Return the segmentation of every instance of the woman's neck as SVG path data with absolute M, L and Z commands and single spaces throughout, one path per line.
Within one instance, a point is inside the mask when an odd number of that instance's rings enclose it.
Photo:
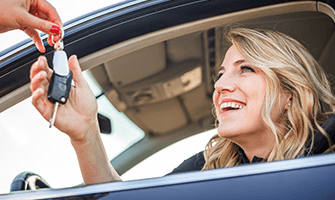
M 254 157 L 255 156 L 260 157 L 264 159 L 267 159 L 274 146 L 275 142 L 275 138 L 274 138 L 273 134 L 269 133 L 268 134 L 256 135 L 251 135 L 248 137 L 243 136 L 243 140 L 233 140 L 233 142 L 240 146 L 249 160 L 251 162 Z
M 252 162 L 253 158 L 256 156 L 262 158 L 266 160 L 268 157 L 270 153 L 273 148 L 273 146 L 271 147 L 256 148 L 252 149 L 246 149 L 242 147 L 241 147 L 244 151 L 245 154 L 250 162 Z

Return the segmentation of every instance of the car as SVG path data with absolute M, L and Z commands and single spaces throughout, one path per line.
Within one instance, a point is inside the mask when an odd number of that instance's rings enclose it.
M 255 1 L 207 0 L 136 0 L 121 2 L 98 10 L 69 21 L 64 24 L 65 35 L 64 42 L 67 55 L 76 54 L 100 106 L 101 119 L 110 118 L 113 127 L 110 135 L 126 138 L 117 141 L 127 141 L 127 144 L 121 144 L 119 149 L 105 144 L 107 153 L 111 152 L 111 162 L 119 174 L 123 174 L 153 154 L 177 142 L 208 130 L 213 130 L 215 121 L 211 111 L 211 97 L 213 90 L 212 70 L 227 48 L 222 35 L 228 28 L 237 26 L 272 29 L 288 34 L 302 43 L 322 65 L 329 75 L 335 75 L 335 28 L 335 1 L 324 1 L 264 0 Z M 324 154 L 315 156 L 275 162 L 245 165 L 231 168 L 185 173 L 147 179 L 54 189 L 42 189 L 33 191 L 13 192 L 0 195 L 0 199 L 174 199 L 297 199 L 335 199 L 333 175 L 335 175 L 335 154 Z M 15 107 L 30 96 L 29 85 L 29 70 L 40 54 L 32 42 L 24 41 L 1 52 L 0 57 L 0 110 L 4 112 Z M 46 56 L 51 67 L 54 49 L 47 46 Z M 116 125 L 126 126 L 130 130 L 115 134 Z M 185 146 L 181 151 L 189 147 Z M 171 161 L 175 155 L 171 155 Z

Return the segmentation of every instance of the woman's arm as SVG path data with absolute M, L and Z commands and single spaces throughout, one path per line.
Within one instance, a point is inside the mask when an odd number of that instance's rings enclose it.
M 59 106 L 54 124 L 59 130 L 67 134 L 70 138 L 73 146 L 76 152 L 85 184 L 90 184 L 122 180 L 120 178 L 120 177 L 111 165 L 107 156 L 101 140 L 97 116 L 97 103 L 95 98 L 87 83 L 82 75 L 78 60 L 75 55 L 69 58 L 69 67 L 73 74 L 73 80 L 75 84 L 71 89 L 67 103 Z M 51 117 L 54 108 L 54 104 L 47 99 L 47 93 L 49 84 L 52 74 L 52 70 L 48 67 L 47 60 L 43 55 L 32 65 L 30 73 L 31 84 L 30 88 L 32 92 L 32 103 L 44 118 L 49 121 Z
M 71 142 L 76 152 L 84 182 L 86 184 L 90 184 L 107 182 L 116 181 L 121 181 L 121 178 L 112 166 L 106 154 L 101 138 L 98 124 L 92 128 L 94 129 L 88 131 L 90 132 L 87 134 L 91 136 L 81 141 L 76 141 L 72 140 Z

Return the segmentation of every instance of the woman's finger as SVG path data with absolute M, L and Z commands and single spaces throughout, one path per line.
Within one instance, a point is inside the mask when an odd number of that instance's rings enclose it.
M 37 29 L 50 35 L 55 35 L 60 34 L 60 25 L 58 25 L 49 21 L 45 20 L 30 14 L 28 12 L 20 14 L 16 20 L 19 25 L 20 23 L 21 29 L 28 28 L 33 29 Z
M 60 27 L 62 27 L 62 22 L 55 8 L 48 2 L 44 0 L 38 0 L 37 3 L 37 12 L 39 15 L 39 17 L 46 20 L 54 23 Z M 47 32 L 45 33 L 52 34 L 51 32 L 49 33 Z M 59 33 L 57 32 L 58 33 L 53 33 L 55 34 Z M 42 31 L 44 32 L 43 29 Z
M 31 81 L 30 88 L 32 92 L 33 92 L 39 88 L 44 88 L 42 89 L 47 90 L 49 83 L 49 81 L 47 79 L 47 75 L 45 71 L 40 71 L 36 76 L 35 75 Z
M 33 41 L 35 44 L 35 45 L 40 52 L 45 53 L 46 50 L 41 39 L 39 34 L 35 29 L 27 28 L 23 28 L 22 30 L 30 37 L 31 37 Z
M 49 46 L 53 46 L 54 44 L 54 42 L 51 35 L 49 35 L 47 41 L 49 45 Z
M 75 83 L 75 85 L 80 87 L 84 84 L 86 84 L 86 81 L 83 76 L 82 73 L 79 63 L 79 62 L 76 55 L 72 55 L 69 59 L 69 68 L 72 72 L 73 74 L 73 80 Z
M 42 56 L 40 56 L 37 61 L 33 64 L 30 70 L 30 79 L 32 80 L 33 77 L 41 71 L 43 70 L 46 71 L 47 75 L 47 80 L 50 80 L 52 75 L 52 71 L 48 66 L 47 60 L 46 57 Z
M 50 35 L 55 35 L 60 34 L 60 28 L 62 27 L 62 23 L 60 18 L 56 10 L 51 4 L 44 0 L 38 0 L 31 3 L 34 3 L 30 5 L 28 12 L 21 12 L 17 17 L 16 22 L 23 28 L 37 29 Z
M 49 45 L 51 46 L 55 46 L 54 45 L 60 38 L 60 36 L 58 35 L 52 36 L 54 35 L 49 35 L 47 40 Z
M 46 120 L 48 120 L 50 119 L 55 105 L 48 100 L 47 97 L 47 91 L 42 88 L 38 88 L 37 90 L 32 93 L 32 103 L 40 113 Z
M 42 97 L 43 97 L 45 92 L 44 91 L 42 88 L 39 88 L 39 89 L 33 92 L 32 95 L 32 103 L 35 107 L 42 115 L 43 117 L 47 117 L 44 114 L 46 110 L 46 105 L 43 100 Z

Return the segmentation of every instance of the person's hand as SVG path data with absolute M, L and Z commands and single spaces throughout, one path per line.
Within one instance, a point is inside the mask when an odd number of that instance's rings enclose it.
M 120 181 L 121 179 L 119 175 L 110 163 L 101 138 L 97 116 L 97 103 L 95 98 L 87 83 L 82 75 L 80 67 L 76 56 L 71 56 L 69 59 L 69 67 L 73 74 L 73 80 L 76 86 L 72 86 L 70 92 L 68 100 L 64 105 L 60 104 L 57 113 L 54 125 L 61 131 L 67 134 L 71 138 L 71 142 L 76 152 L 84 182 L 87 184 L 103 183 L 113 181 Z M 46 57 L 40 56 L 36 62 L 32 65 L 30 73 L 32 97 L 32 103 L 46 120 L 50 120 L 54 107 L 54 105 L 47 98 L 48 85 L 52 75 L 52 70 L 48 67 Z
M 58 41 L 59 37 L 59 34 L 61 34 L 60 28 L 62 27 L 62 23 L 60 18 L 55 8 L 49 3 L 45 0 L 0 0 L 0 33 L 16 29 L 19 29 L 25 32 L 28 36 L 32 38 L 37 48 L 41 52 L 46 52 L 45 48 L 37 31 L 35 30 L 37 29 L 49 35 L 48 39 L 48 43 L 51 47 L 53 44 L 51 39 L 51 35 L 55 35 L 54 41 Z
M 73 74 L 73 80 L 76 86 L 72 86 L 70 92 L 68 100 L 65 105 L 60 104 L 57 112 L 54 125 L 61 131 L 69 135 L 72 141 L 80 142 L 82 140 L 86 140 L 90 138 L 89 132 L 96 132 L 97 128 L 99 128 L 97 117 L 97 104 L 96 99 L 82 75 L 78 60 L 76 56 L 71 56 L 69 59 L 69 67 Z M 32 92 L 32 103 L 44 118 L 48 121 L 50 120 L 55 105 L 48 100 L 47 95 L 50 80 L 53 72 L 48 66 L 46 57 L 40 56 L 36 62 L 32 65 L 30 73 L 31 84 L 30 88 Z

